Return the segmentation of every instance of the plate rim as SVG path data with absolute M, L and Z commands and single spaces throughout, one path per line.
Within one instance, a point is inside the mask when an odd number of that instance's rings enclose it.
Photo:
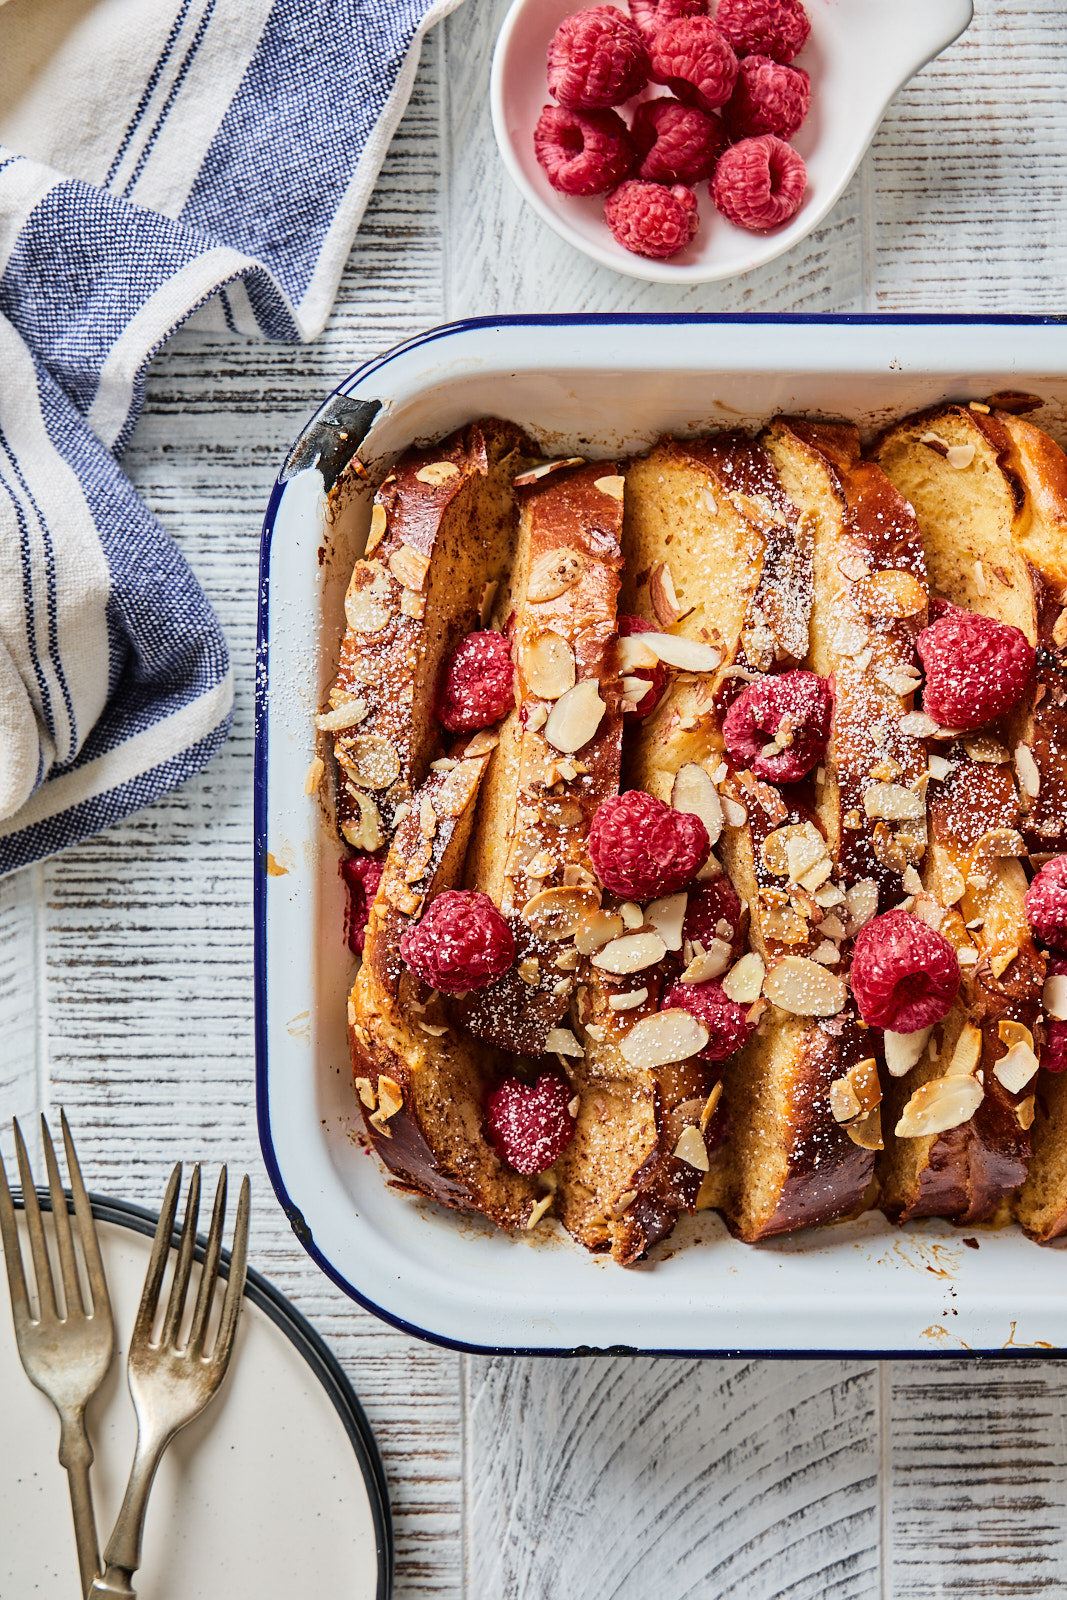
M 395 1571 L 395 1541 L 386 1473 L 374 1432 L 353 1387 L 339 1361 L 320 1334 L 281 1290 L 255 1268 L 247 1265 L 244 1295 L 285 1335 L 326 1392 L 352 1446 L 367 1490 L 374 1530 L 377 1567 L 376 1600 L 391 1600 Z M 88 1197 L 94 1217 L 151 1239 L 155 1235 L 160 1213 L 130 1201 L 89 1191 Z M 193 1257 L 202 1264 L 208 1244 L 205 1235 L 197 1233 Z M 34 1187 L 41 1210 L 52 1211 L 50 1190 Z M 220 1251 L 219 1274 L 228 1280 L 231 1252 L 224 1248 Z M 23 1190 L 11 1188 L 14 1208 L 25 1210 Z M 75 1215 L 72 1191 L 63 1189 L 69 1214 Z M 171 1235 L 175 1249 L 181 1237 L 181 1226 L 176 1224 Z

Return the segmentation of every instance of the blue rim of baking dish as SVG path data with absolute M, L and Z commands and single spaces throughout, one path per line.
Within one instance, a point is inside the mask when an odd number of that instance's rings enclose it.
M 245 1296 L 286 1336 L 326 1392 L 351 1443 L 368 1492 L 375 1537 L 377 1572 L 376 1600 L 389 1600 L 394 1589 L 395 1545 L 386 1475 L 377 1442 L 365 1413 L 341 1365 L 315 1329 L 278 1288 L 251 1266 L 246 1267 Z M 93 1193 L 89 1196 L 94 1218 L 153 1238 L 160 1214 L 130 1202 Z M 51 1195 L 48 1189 L 35 1189 L 41 1210 L 52 1211 Z M 228 1279 L 231 1252 L 224 1248 L 220 1251 L 219 1274 Z M 202 1264 L 206 1250 L 206 1237 L 198 1233 L 193 1256 Z M 24 1208 L 23 1192 L 16 1188 L 12 1195 L 15 1208 Z M 175 1249 L 178 1245 L 182 1230 L 176 1225 L 172 1236 Z M 70 1190 L 64 1190 L 71 1215 L 75 1204 Z
M 324 1274 L 351 1299 L 396 1330 L 438 1346 L 469 1354 L 560 1357 L 630 1355 L 696 1359 L 889 1359 L 950 1361 L 981 1358 L 1056 1359 L 1067 1351 L 1022 1347 L 949 1351 L 776 1349 L 653 1349 L 632 1345 L 547 1347 L 474 1344 L 419 1327 L 377 1304 L 350 1282 L 318 1248 L 302 1212 L 287 1191 L 275 1152 L 269 1114 L 266 987 L 267 789 L 267 712 L 269 696 L 269 608 L 271 544 L 277 508 L 287 485 L 284 465 L 268 500 L 261 537 L 257 618 L 254 727 L 254 1023 L 257 1122 L 263 1159 L 278 1200 L 300 1244 Z M 805 313 L 742 314 L 738 313 L 543 313 L 462 319 L 433 327 L 365 362 L 336 386 L 310 417 L 299 438 L 306 437 L 337 396 L 347 396 L 398 357 L 461 332 L 534 327 L 785 325 L 881 326 L 1067 327 L 1067 314 Z

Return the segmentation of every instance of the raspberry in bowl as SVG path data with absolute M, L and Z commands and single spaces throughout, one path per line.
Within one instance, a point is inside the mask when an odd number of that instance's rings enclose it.
M 895 7 L 875 7 L 867 0 L 727 0 L 620 0 L 614 5 L 581 6 L 573 0 L 514 0 L 498 37 L 490 85 L 493 126 L 503 162 L 521 194 L 555 233 L 597 263 L 645 280 L 690 285 L 735 278 L 792 249 L 822 222 L 848 185 L 894 93 L 918 70 L 950 43 L 971 21 L 972 0 L 903 0 Z M 621 169 L 626 151 L 614 120 L 583 143 L 572 129 L 564 134 L 566 158 L 578 164 L 559 181 L 564 162 L 557 139 L 551 163 L 556 181 L 534 151 L 534 130 L 548 107 L 580 117 L 619 118 L 633 149 L 633 166 L 609 188 L 608 171 Z M 671 217 L 667 230 L 645 219 L 653 208 L 627 204 L 627 226 L 611 228 L 604 212 L 619 184 L 636 181 L 662 184 L 661 209 Z M 786 151 L 753 149 L 740 175 L 726 169 L 713 198 L 714 171 L 702 170 L 710 150 L 713 166 L 720 139 L 779 140 Z M 714 121 L 709 127 L 699 121 L 642 109 L 668 99 Z M 687 223 L 671 190 L 679 186 L 693 190 L 698 225 Z M 551 79 L 572 104 L 566 107 L 549 89 L 549 47 L 565 23 Z M 545 235 L 532 229 L 523 242 L 530 255 L 552 259 Z M 574 25 L 567 19 L 596 13 L 595 21 Z M 633 89 L 644 71 L 646 86 Z

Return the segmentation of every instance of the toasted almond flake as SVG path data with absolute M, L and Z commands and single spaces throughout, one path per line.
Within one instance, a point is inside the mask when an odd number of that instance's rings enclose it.
M 525 1224 L 525 1231 L 532 1231 L 551 1208 L 554 1196 L 550 1193 L 541 1197 L 532 1207 Z
M 654 615 L 662 627 L 669 627 L 679 620 L 682 614 L 669 565 L 662 562 L 655 565 L 652 569 L 649 582 L 650 598 Z
M 730 827 L 741 827 L 747 822 L 748 814 L 746 807 L 728 795 L 722 795 L 721 800 L 724 824 Z
M 545 603 L 557 598 L 575 585 L 582 576 L 587 564 L 585 554 L 569 546 L 559 546 L 540 555 L 531 567 L 526 596 L 530 603 Z
M 817 830 L 813 830 L 815 838 L 806 833 L 801 836 L 790 834 L 785 843 L 789 879 L 798 882 L 817 865 L 827 864 L 829 870 L 810 888 L 817 888 L 829 875 L 832 865 L 829 861 L 825 841 Z M 785 830 L 777 830 L 780 834 Z
M 946 1078 L 968 1077 L 974 1073 L 980 1064 L 982 1049 L 982 1038 L 981 1031 L 975 1024 L 968 1022 L 964 1026 L 957 1040 L 948 1066 L 945 1073 Z
M 840 957 L 840 949 L 831 941 L 825 938 L 812 952 L 811 959 L 821 964 L 829 966 L 835 965 Z
M 839 885 L 829 882 L 814 891 L 812 898 L 817 906 L 824 909 L 835 906 L 842 905 L 845 901 L 845 892 Z
M 932 737 L 937 733 L 938 727 L 935 721 L 923 712 L 912 711 L 907 713 L 900 718 L 899 726 L 902 733 L 909 737 L 921 739 Z
M 535 986 L 539 983 L 540 969 L 539 960 L 535 957 L 527 957 L 518 963 L 517 969 L 520 979 L 528 985 Z
M 877 882 L 872 879 L 862 879 L 853 884 L 845 893 L 844 897 L 849 916 L 849 932 L 853 935 L 869 922 L 877 912 L 879 895 Z
M 606 1029 L 603 1025 L 595 1024 L 591 1022 L 585 1025 L 585 1033 L 596 1042 L 602 1042 L 606 1036 Z
M 636 902 L 626 901 L 619 906 L 618 910 L 625 927 L 629 930 L 635 930 L 641 927 L 645 919 L 643 910 Z
M 544 736 L 555 749 L 565 753 L 574 753 L 584 747 L 595 735 L 603 718 L 606 708 L 599 694 L 599 686 L 596 679 L 589 677 L 565 692 L 555 703 L 545 725 Z
M 388 558 L 388 568 L 404 587 L 413 591 L 422 591 L 430 563 L 430 558 L 407 544 L 401 544 Z
M 946 915 L 946 909 L 932 896 L 925 893 L 915 895 L 912 911 L 916 918 L 935 930 L 939 931 Z
M 950 446 L 947 451 L 946 458 L 950 466 L 958 470 L 965 469 L 971 465 L 976 453 L 975 444 L 966 444 Z
M 392 583 L 384 568 L 365 561 L 357 561 L 346 593 L 345 604 L 346 623 L 354 632 L 375 633 L 384 630 L 391 618 Z M 370 574 L 370 581 L 363 581 L 366 574 Z
M 526 730 L 530 732 L 540 731 L 545 725 L 548 719 L 549 709 L 544 703 L 538 702 L 528 710 L 526 718 Z
M 1036 798 L 1040 792 L 1041 780 L 1039 770 L 1031 749 L 1027 744 L 1021 743 L 1016 746 L 1014 755 L 1015 765 L 1022 791 L 1030 798 Z
M 993 1074 L 1009 1093 L 1019 1093 L 1031 1080 L 1038 1070 L 1038 1059 L 1031 1045 L 1020 1039 L 1012 1044 L 1004 1056 L 993 1064 Z
M 681 974 L 680 981 L 687 984 L 699 984 L 718 977 L 728 970 L 732 953 L 732 945 L 717 937 L 712 937 L 706 950 L 694 954 Z
M 556 701 L 575 685 L 576 675 L 575 657 L 569 642 L 550 629 L 537 636 L 523 648 L 520 660 L 520 668 L 531 693 L 546 701 Z
M 638 669 L 648 669 L 656 666 L 658 658 L 644 641 L 650 636 L 646 633 L 620 637 L 617 643 L 617 657 L 620 674 L 626 674 Z
M 985 1097 L 983 1087 L 972 1077 L 935 1079 L 921 1086 L 912 1096 L 895 1128 L 896 1137 L 907 1138 L 924 1137 L 947 1131 L 970 1120 Z
M 446 461 L 440 461 L 424 466 L 416 471 L 415 477 L 418 481 L 433 487 L 441 486 L 459 474 L 459 469 L 454 463 Z
M 367 1119 L 368 1123 L 383 1137 L 391 1139 L 392 1135 L 391 1131 L 388 1127 L 386 1122 L 379 1111 L 372 1111 Z
M 387 516 L 384 506 L 376 502 L 372 507 L 369 531 L 365 550 L 365 554 L 370 554 L 379 546 L 387 531 Z
M 830 914 L 824 918 L 819 927 L 820 934 L 825 938 L 837 942 L 844 940 L 846 930 L 844 925 L 836 914 Z
M 553 959 L 553 966 L 562 971 L 573 971 L 577 968 L 580 959 L 578 951 L 574 948 L 567 948 Z
M 526 487 L 539 481 L 544 477 L 566 468 L 584 464 L 585 458 L 581 457 L 571 457 L 552 460 L 541 463 L 536 467 L 517 475 L 513 480 L 514 487 Z
M 946 758 L 936 754 L 931 754 L 928 758 L 928 771 L 931 778 L 938 781 L 943 781 L 953 771 L 954 763 Z
M 655 933 L 636 933 L 624 935 L 611 941 L 592 956 L 592 964 L 600 970 L 618 975 L 623 975 L 643 970 L 663 959 L 667 949 L 662 939 Z
M 618 993 L 610 995 L 608 999 L 608 1005 L 614 1011 L 624 1011 L 637 1008 L 647 1000 L 649 991 L 644 987 L 627 993 Z
M 864 811 L 868 817 L 886 820 L 914 820 L 925 816 L 924 798 L 913 790 L 900 785 L 884 783 L 871 784 L 863 793 Z
M 383 1120 L 387 1120 L 397 1113 L 403 1106 L 403 1093 L 398 1083 L 388 1075 L 379 1075 L 377 1087 L 380 1114 Z
M 805 957 L 790 955 L 778 959 L 768 971 L 764 983 L 764 996 L 790 1014 L 802 1016 L 832 1016 L 843 1008 L 847 999 L 847 989 L 844 981 L 821 965 Z
M 722 868 L 713 851 L 711 851 L 706 862 L 699 870 L 696 875 L 696 881 L 700 883 L 713 880 L 722 875 Z
M 712 671 L 720 665 L 721 656 L 719 651 L 706 643 L 665 633 L 645 632 L 640 635 L 641 643 L 660 661 L 681 670 L 703 673 Z
M 723 804 L 709 774 L 702 765 L 690 762 L 683 764 L 674 777 L 671 792 L 671 804 L 674 810 L 695 815 L 702 821 L 708 834 L 709 845 L 714 846 L 721 835 L 724 815 Z
M 492 729 L 488 728 L 477 731 L 463 752 L 464 759 L 476 758 L 487 754 L 499 744 L 499 734 Z
M 858 583 L 855 591 L 857 602 L 868 616 L 902 619 L 916 615 L 924 609 L 927 603 L 927 590 L 913 575 L 905 571 L 891 569 L 878 572 Z
M 990 958 L 990 966 L 993 977 L 999 980 L 1007 969 L 1017 957 L 1019 953 L 1018 947 L 1014 946 L 998 952 Z
M 932 1026 L 909 1033 L 898 1033 L 887 1029 L 884 1033 L 884 1054 L 887 1071 L 894 1077 L 904 1076 L 918 1061 L 926 1048 L 932 1033 Z
M 1052 629 L 1052 636 L 1054 644 L 1061 649 L 1067 644 L 1067 606 L 1060 613 Z
M 1067 975 L 1054 975 L 1046 978 L 1043 989 L 1043 1007 L 1050 1017 L 1057 1020 L 1067 1020 Z
M 623 694 L 636 705 L 643 699 L 650 689 L 650 680 L 644 677 L 632 676 L 622 678 L 620 686 Z
M 550 942 L 573 938 L 581 927 L 599 909 L 600 891 L 590 886 L 577 885 L 572 887 L 556 887 L 543 890 L 533 896 L 524 906 L 521 913 L 523 920 L 542 938 Z
M 905 870 L 902 876 L 902 887 L 909 895 L 916 895 L 922 892 L 922 882 L 914 866 L 909 865 Z
M 1016 1107 L 1016 1116 L 1020 1126 L 1024 1130 L 1028 1130 L 1033 1124 L 1036 1115 L 1035 1104 L 1035 1096 L 1031 1094 L 1023 1099 Z
M 714 1085 L 709 1094 L 701 1113 L 699 1121 L 700 1132 L 704 1134 L 711 1119 L 717 1109 L 722 1097 L 723 1089 L 722 1081 L 718 1080 Z
M 345 741 L 344 748 L 338 747 L 338 759 L 349 778 L 364 789 L 381 790 L 390 787 L 400 774 L 400 757 L 395 747 L 388 739 L 376 734 L 364 734 Z
M 983 403 L 971 400 L 968 404 L 971 410 L 981 414 L 990 414 L 990 407 Z
M 1001 1041 L 1009 1048 L 1018 1043 L 1024 1043 L 1029 1049 L 1034 1050 L 1035 1042 L 1031 1030 L 1023 1024 L 1013 1019 L 1003 1019 L 998 1022 L 998 1035 Z
M 845 1075 L 852 1087 L 862 1111 L 868 1112 L 881 1103 L 882 1095 L 876 1060 L 871 1056 L 853 1064 Z
M 374 802 L 359 790 L 349 786 L 347 792 L 358 808 L 359 816 L 342 823 L 341 831 L 346 841 L 356 849 L 374 853 L 384 842 L 380 814 Z
M 325 772 L 324 764 L 321 758 L 315 757 L 310 764 L 305 778 L 304 789 L 305 794 L 309 796 L 315 794 L 318 790 Z
M 858 1121 L 847 1126 L 845 1131 L 849 1139 L 860 1148 L 871 1151 L 881 1151 L 884 1147 L 881 1128 L 881 1108 L 879 1105 Z
M 594 486 L 602 493 L 620 502 L 624 499 L 625 480 L 621 475 L 612 474 L 594 480 Z
M 970 760 L 986 764 L 1003 764 L 1009 760 L 1009 753 L 1000 742 L 986 734 L 964 739 L 963 743 L 965 752 Z
M 682 945 L 682 930 L 689 897 L 684 891 L 656 899 L 646 907 L 643 919 L 660 937 L 669 951 L 679 951 Z
M 973 946 L 964 946 L 957 949 L 957 958 L 961 966 L 972 966 L 977 965 L 979 957 L 978 952 Z
M 543 879 L 552 875 L 556 867 L 555 858 L 548 851 L 543 851 L 536 854 L 522 869 L 526 877 L 534 880 Z
M 625 926 L 621 916 L 598 909 L 587 915 L 579 928 L 575 931 L 574 940 L 576 949 L 582 956 L 588 956 L 622 935 Z
M 844 616 L 839 618 L 829 641 L 831 651 L 842 656 L 852 657 L 865 648 L 868 643 L 870 635 L 869 627 L 863 622 L 857 619 Z
M 851 1084 L 846 1076 L 833 1082 L 830 1086 L 828 1097 L 832 1116 L 837 1123 L 848 1123 L 857 1119 L 862 1115 L 862 1109 Z
M 558 998 L 565 996 L 571 992 L 573 985 L 573 980 L 567 977 L 563 977 L 554 984 L 551 991 L 553 995 Z
M 950 907 L 954 905 L 962 898 L 966 891 L 966 882 L 963 876 L 953 864 L 945 862 L 941 870 L 941 898 L 946 907 Z
M 574 1057 L 584 1057 L 584 1050 L 573 1032 L 568 1028 L 558 1027 L 548 1031 L 545 1040 L 545 1052 Z
M 937 453 L 947 456 L 949 447 L 948 442 L 939 435 L 932 431 L 928 431 L 921 438 L 919 442 L 930 446 L 937 447 Z
M 366 701 L 357 697 L 344 699 L 328 711 L 318 714 L 315 718 L 315 726 L 319 731 L 336 732 L 358 724 L 366 718 L 368 710 Z
M 705 1025 L 687 1011 L 668 1008 L 636 1023 L 621 1042 L 620 1049 L 625 1060 L 632 1066 L 643 1069 L 684 1061 L 699 1053 L 708 1044 L 709 1034 Z
M 447 1025 L 436 1025 L 419 1020 L 419 1027 L 427 1034 L 433 1037 L 440 1037 L 446 1034 L 448 1031 Z
M 695 1125 L 689 1125 L 683 1129 L 674 1149 L 674 1157 L 698 1171 L 708 1172 L 710 1164 L 704 1139 L 700 1130 Z
M 354 1081 L 361 1102 L 369 1109 L 374 1110 L 376 1106 L 376 1097 L 374 1089 L 369 1078 L 365 1077 L 357 1077 Z

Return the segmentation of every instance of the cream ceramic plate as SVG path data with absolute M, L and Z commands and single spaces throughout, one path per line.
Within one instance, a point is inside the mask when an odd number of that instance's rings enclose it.
M 233 1363 L 224 1389 L 204 1414 L 177 1436 L 164 1456 L 149 1504 L 144 1545 L 145 1559 L 134 1583 L 143 1600 L 215 1600 L 224 1595 L 261 1600 L 387 1600 L 391 1584 L 391 1534 L 381 1466 L 367 1423 L 342 1373 L 309 1326 L 266 1281 L 251 1273 Z M 4 1285 L 0 1315 L 0 1591 L 5 1600 L 72 1600 L 77 1588 L 77 1567 L 66 1478 L 57 1461 L 58 1421 L 50 1402 L 27 1381 L 18 1359 Z M 125 1378 L 126 1339 L 139 1301 L 155 1219 L 126 1206 L 94 1202 L 118 1335 L 115 1361 L 89 1412 L 96 1453 L 93 1482 L 101 1544 L 111 1529 L 132 1458 L 136 1427 Z

